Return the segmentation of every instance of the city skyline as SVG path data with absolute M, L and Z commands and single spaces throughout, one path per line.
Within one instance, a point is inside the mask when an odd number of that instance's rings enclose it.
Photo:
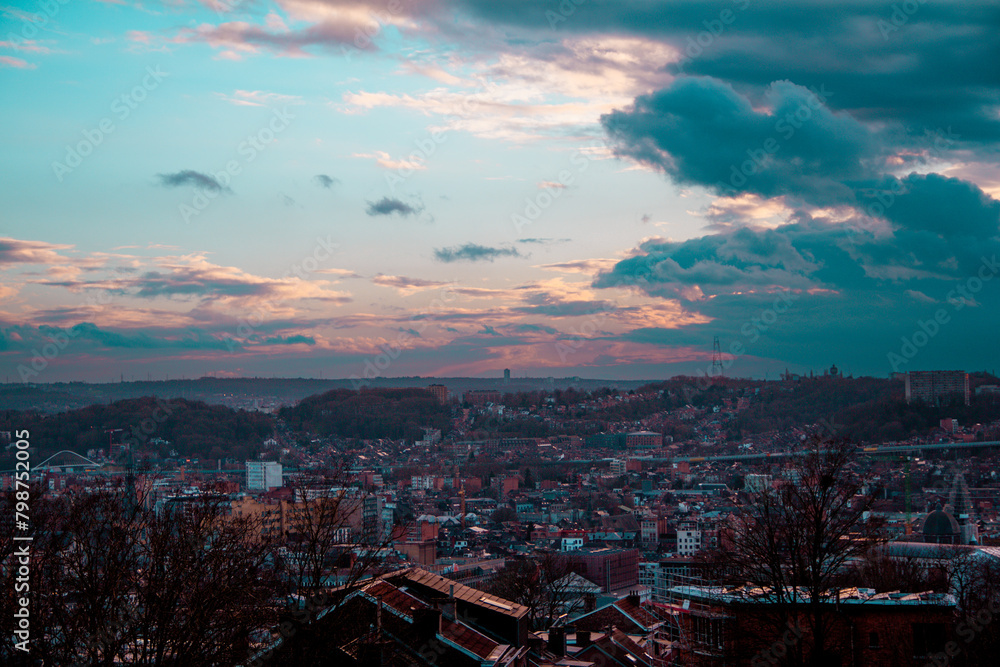
M 994 3 L 725 2 L 489 2 L 474 0 L 83 2 L 18 2 L 0 8 L 0 82 L 5 123 L 0 130 L 0 356 L 5 377 L 28 382 L 186 376 L 362 377 L 372 364 L 385 376 L 498 377 L 509 367 L 517 376 L 640 379 L 710 371 L 716 335 L 728 375 L 750 377 L 837 367 L 854 375 L 997 366 L 987 335 L 1000 324 L 1000 192 L 1000 45 L 993 36 L 1000 10 Z

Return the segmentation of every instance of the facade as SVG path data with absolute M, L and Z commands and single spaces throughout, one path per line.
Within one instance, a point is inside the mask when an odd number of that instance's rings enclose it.
M 441 384 L 432 384 L 427 387 L 427 389 L 440 403 L 447 403 L 449 396 L 449 392 L 446 386 Z
M 702 550 L 702 542 L 703 538 L 702 531 L 699 529 L 689 527 L 677 530 L 677 555 L 683 557 L 694 555 Z
M 275 488 L 279 488 L 283 485 L 282 478 L 282 467 L 280 463 L 267 461 L 246 461 L 246 489 L 253 491 L 267 491 Z
M 771 487 L 772 479 L 771 475 L 761 474 L 749 474 L 745 476 L 745 491 L 752 493 L 760 493 Z
M 625 445 L 627 449 L 656 449 L 662 447 L 663 443 L 663 436 L 659 433 L 648 431 L 638 431 L 626 434 Z
M 625 589 L 637 585 L 638 579 L 639 549 L 622 549 L 604 548 L 602 549 L 584 549 L 568 552 L 562 555 L 570 570 L 576 572 L 609 592 Z
M 969 380 L 968 373 L 961 371 L 912 371 L 905 374 L 905 396 L 907 403 L 918 401 L 933 405 L 943 405 L 956 398 L 962 401 L 965 405 L 969 405 L 970 397 Z
M 672 603 L 657 605 L 672 618 L 671 633 L 683 665 L 771 665 L 801 651 L 806 657 L 806 664 L 821 664 L 807 660 L 814 645 L 806 600 L 782 610 L 772 603 L 755 596 L 754 590 L 726 590 L 693 586 L 671 588 Z M 844 589 L 834 598 L 824 600 L 822 614 L 826 635 L 824 664 L 880 666 L 935 664 L 932 659 L 944 653 L 953 634 L 952 626 L 956 605 L 955 596 L 938 593 L 879 593 L 865 589 Z
M 472 405 L 485 405 L 489 403 L 500 404 L 501 395 L 499 391 L 495 390 L 471 390 L 465 392 L 463 397 L 466 402 Z

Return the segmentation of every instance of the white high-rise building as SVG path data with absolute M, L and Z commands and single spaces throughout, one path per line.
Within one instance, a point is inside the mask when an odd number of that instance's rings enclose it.
M 253 491 L 267 491 L 275 488 L 279 488 L 283 485 L 282 478 L 282 467 L 280 463 L 271 461 L 246 461 L 246 489 Z

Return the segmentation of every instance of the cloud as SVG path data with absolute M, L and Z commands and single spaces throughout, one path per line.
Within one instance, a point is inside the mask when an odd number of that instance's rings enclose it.
M 600 271 L 609 269 L 615 265 L 618 260 L 610 258 L 594 258 L 590 259 L 574 260 L 565 262 L 545 264 L 539 266 L 539 268 L 546 270 L 568 273 L 578 273 L 588 275 L 593 275 Z
M 45 242 L 21 240 L 8 237 L 0 237 L 0 266 L 12 264 L 48 264 L 63 265 L 69 261 L 66 257 L 62 256 L 59 251 L 70 249 L 73 246 L 47 243 Z
M 313 177 L 313 179 L 319 186 L 328 189 L 332 189 L 334 185 L 340 184 L 340 180 L 325 174 L 319 174 Z
M 265 91 L 256 90 L 250 91 L 237 89 L 230 95 L 220 93 L 216 93 L 217 97 L 237 106 L 248 106 L 259 107 L 275 105 L 279 105 L 286 106 L 292 104 L 302 104 L 301 96 L 288 95 Z
M 371 279 L 372 283 L 383 286 L 394 287 L 403 290 L 410 290 L 421 289 L 444 286 L 449 284 L 445 282 L 398 276 L 380 274 Z
M 366 213 L 370 216 L 384 216 L 396 214 L 406 217 L 419 214 L 423 211 L 423 207 L 416 207 L 396 198 L 384 197 L 376 202 L 367 201 Z
M 877 177 L 882 171 L 876 168 L 886 152 L 870 130 L 847 114 L 836 114 L 825 105 L 825 95 L 787 81 L 774 81 L 764 93 L 764 110 L 757 110 L 748 98 L 736 92 L 730 84 L 710 78 L 678 77 L 670 87 L 637 98 L 631 108 L 612 112 L 600 119 L 615 145 L 616 153 L 666 172 L 676 183 L 701 185 L 725 196 L 745 191 L 768 197 L 788 195 L 819 205 L 851 203 L 855 194 L 848 183 Z
M 253 275 L 236 267 L 222 266 L 209 261 L 202 255 L 197 254 L 177 257 L 162 257 L 155 260 L 155 268 L 138 271 L 116 271 L 109 277 L 80 280 L 47 281 L 39 284 L 75 290 L 102 290 L 110 294 L 145 299 L 164 298 L 182 300 L 195 299 L 201 301 L 203 307 L 208 304 L 216 303 L 221 305 L 267 307 L 275 311 L 286 310 L 305 299 L 313 299 L 334 304 L 342 304 L 351 301 L 347 294 L 327 289 L 324 281 L 309 281 L 287 275 L 282 278 L 271 278 Z
M 37 65 L 26 61 L 20 58 L 9 56 L 0 56 L 0 67 L 7 67 L 17 69 L 35 69 Z
M 434 249 L 434 255 L 437 260 L 444 262 L 467 261 L 492 261 L 499 257 L 522 257 L 517 249 L 512 247 L 490 247 L 472 243 L 467 243 L 461 246 Z
M 741 90 L 763 91 L 773 80 L 775 71 L 805 86 L 826 86 L 836 93 L 834 107 L 872 124 L 897 124 L 902 139 L 921 136 L 925 129 L 962 128 L 962 142 L 971 149 L 993 145 L 1000 137 L 1000 117 L 995 113 L 1000 100 L 995 69 L 982 64 L 1000 62 L 1000 46 L 993 37 L 1000 13 L 993 0 L 972 0 L 960 3 L 923 3 L 900 25 L 892 25 L 892 7 L 877 7 L 867 3 L 845 3 L 838 0 L 782 0 L 764 5 L 740 0 L 729 5 L 734 18 L 715 39 L 705 25 L 720 18 L 720 10 L 695 0 L 667 4 L 637 0 L 577 5 L 566 20 L 551 24 L 552 5 L 524 0 L 497 3 L 486 0 L 461 0 L 459 4 L 478 18 L 506 31 L 507 39 L 538 40 L 551 26 L 562 35 L 617 35 L 643 37 L 670 48 L 674 57 L 665 71 L 675 75 L 706 76 L 728 81 Z
M 288 345 L 303 344 L 311 346 L 316 346 L 316 341 L 313 337 L 301 335 L 293 335 L 291 336 L 274 336 L 265 338 L 262 342 L 266 345 Z
M 214 192 L 230 191 L 228 187 L 224 187 L 221 183 L 212 176 L 192 170 L 183 170 L 173 173 L 157 174 L 161 184 L 165 187 L 179 187 L 187 185 Z
M 562 243 L 570 242 L 573 239 L 565 238 L 556 239 L 550 238 L 523 238 L 515 240 L 517 243 L 526 244 L 538 244 L 542 245 Z
M 418 160 L 392 159 L 389 154 L 381 151 L 377 151 L 374 153 L 357 153 L 352 155 L 352 157 L 375 159 L 378 166 L 389 170 L 397 171 L 402 170 L 409 171 L 426 169 L 426 165 L 422 161 Z

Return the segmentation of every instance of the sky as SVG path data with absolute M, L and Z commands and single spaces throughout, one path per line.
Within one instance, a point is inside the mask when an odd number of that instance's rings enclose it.
M 881 376 L 913 369 L 996 369 L 1000 323 L 1000 3 L 972 0 L 907 2 L 562 0 L 169 0 L 0 1 L 0 382 L 47 382 L 218 376 L 365 378 L 376 376 L 538 376 L 641 379 L 710 372 L 717 336 L 725 375 L 758 378 L 837 367 L 847 374 Z

